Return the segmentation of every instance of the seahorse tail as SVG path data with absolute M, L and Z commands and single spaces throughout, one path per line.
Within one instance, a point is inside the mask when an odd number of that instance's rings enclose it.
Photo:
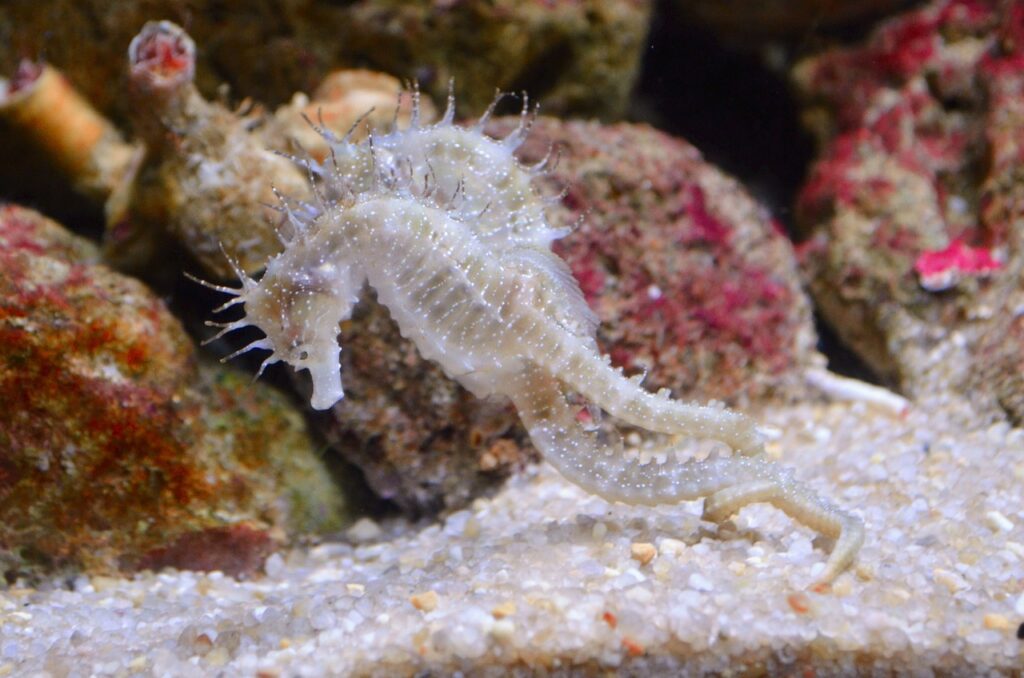
M 633 504 L 654 505 L 692 500 L 708 496 L 729 487 L 761 481 L 780 486 L 792 484 L 791 473 L 762 459 L 747 457 L 711 458 L 700 461 L 678 461 L 672 458 L 663 463 L 654 461 L 644 464 L 627 456 L 621 443 L 603 443 L 591 432 L 586 431 L 576 420 L 576 409 L 567 402 L 560 382 L 541 368 L 530 365 L 511 386 L 508 393 L 533 441 L 547 460 L 572 482 L 607 499 Z
M 746 505 L 758 502 L 770 503 L 804 525 L 837 541 L 818 579 L 823 583 L 829 583 L 851 563 L 864 540 L 864 523 L 821 498 L 809 488 L 795 480 L 791 471 L 774 465 L 763 458 L 747 456 L 680 461 L 671 455 L 662 463 L 654 461 L 643 463 L 626 455 L 621 442 L 603 444 L 593 433 L 585 431 L 577 421 L 575 409 L 569 405 L 559 381 L 538 366 L 528 364 L 517 378 L 510 380 L 507 391 L 532 439 L 547 460 L 568 480 L 608 500 L 638 505 L 660 505 L 705 498 L 704 516 L 709 520 L 721 522 Z
M 673 435 L 677 434 L 714 439 L 724 442 L 743 455 L 752 456 L 763 453 L 763 442 L 753 420 L 745 415 L 719 406 L 683 402 L 672 398 L 666 388 L 655 394 L 647 391 L 642 387 L 638 378 L 625 376 L 620 368 L 612 368 L 608 356 L 601 357 L 593 349 L 578 338 L 567 334 L 550 339 L 545 350 L 531 357 L 574 391 L 586 395 L 592 403 L 623 423 L 655 432 Z

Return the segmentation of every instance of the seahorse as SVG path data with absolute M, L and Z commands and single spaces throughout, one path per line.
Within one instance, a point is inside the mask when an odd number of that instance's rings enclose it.
M 303 159 L 318 197 L 311 204 L 281 198 L 283 252 L 270 259 L 258 281 L 234 265 L 242 287 L 210 286 L 233 297 L 218 310 L 243 304 L 244 318 L 220 325 L 218 336 L 251 324 L 266 335 L 229 357 L 257 348 L 271 351 L 261 367 L 280 360 L 312 375 L 312 408 L 327 409 L 343 398 L 338 324 L 349 317 L 364 284 L 369 284 L 417 350 L 477 396 L 510 398 L 539 451 L 569 480 L 609 500 L 646 506 L 705 498 L 704 516 L 718 523 L 752 502 L 769 502 L 807 526 L 836 540 L 819 581 L 830 582 L 852 562 L 865 536 L 862 521 L 828 503 L 762 456 L 763 444 L 757 426 L 749 417 L 725 408 L 674 401 L 666 389 L 654 395 L 643 388 L 638 377 L 627 377 L 599 352 L 595 337 L 597 322 L 567 264 L 551 250 L 551 243 L 568 231 L 551 225 L 533 178 L 545 171 L 547 161 L 523 167 L 512 154 L 528 133 L 536 112 L 525 99 L 519 127 L 501 139 L 486 135 L 483 128 L 501 96 L 474 125 L 454 125 L 455 103 L 450 93 L 444 115 L 436 124 L 420 125 L 416 91 L 410 125 L 356 142 L 321 129 L 332 150 L 323 163 Z M 604 442 L 576 420 L 580 408 L 569 403 L 575 394 L 617 421 L 652 432 L 722 440 L 734 450 L 732 456 L 683 461 L 668 453 L 664 462 L 643 464 L 625 454 L 621 442 Z

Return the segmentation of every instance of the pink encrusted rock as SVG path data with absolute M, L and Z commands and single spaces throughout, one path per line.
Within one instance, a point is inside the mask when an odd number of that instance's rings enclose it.
M 181 568 L 218 568 L 237 575 L 251 573 L 282 540 L 299 532 L 339 528 L 343 502 L 317 456 L 302 419 L 285 398 L 264 385 L 249 387 L 248 375 L 197 361 L 191 341 L 163 303 L 142 284 L 96 264 L 97 248 L 35 212 L 11 205 L 0 205 L 0 420 L 0 574 L 11 575 L 75 568 L 104 572 L 171 565 Z
M 553 194 L 567 186 L 566 196 L 551 210 L 556 223 L 581 226 L 554 246 L 568 262 L 601 322 L 598 338 L 601 348 L 628 371 L 648 371 L 647 388 L 671 387 L 677 397 L 721 400 L 735 404 L 788 391 L 797 384 L 803 368 L 819 362 L 809 303 L 800 286 L 792 249 L 777 222 L 739 183 L 707 163 L 692 145 L 646 126 L 628 124 L 610 125 L 541 119 L 520 155 L 527 164 L 541 159 L 553 143 L 562 153 L 548 184 Z
M 936 292 L 952 288 L 966 278 L 974 277 L 981 278 L 994 274 L 1002 268 L 1002 262 L 995 258 L 989 248 L 968 246 L 962 238 L 954 238 L 945 249 L 923 252 L 914 262 L 914 269 L 917 274 L 921 287 L 929 291 Z
M 793 75 L 806 100 L 806 119 L 819 137 L 823 151 L 800 195 L 797 214 L 808 240 L 799 248 L 813 294 L 825 318 L 883 379 L 914 396 L 939 388 L 970 388 L 981 407 L 994 409 L 998 403 L 1017 402 L 1006 410 L 1019 420 L 1023 413 L 1020 396 L 996 395 L 988 375 L 993 356 L 1003 356 L 999 370 L 1019 370 L 1023 347 L 1010 330 L 1020 307 L 1022 179 L 1024 165 L 1024 3 L 941 0 L 882 24 L 861 46 L 827 52 L 799 64 Z
M 520 154 L 523 162 L 537 163 L 553 144 L 561 149 L 561 160 L 543 188 L 553 197 L 550 212 L 553 225 L 572 226 L 582 217 L 582 226 L 555 245 L 567 260 L 601 321 L 598 337 L 602 350 L 629 371 L 649 370 L 647 388 L 671 387 L 677 396 L 738 402 L 788 392 L 798 384 L 802 368 L 818 362 L 809 303 L 800 288 L 792 249 L 768 214 L 738 183 L 706 163 L 691 145 L 643 125 L 568 122 L 541 117 Z M 510 405 L 476 399 L 419 356 L 412 343 L 402 338 L 385 310 L 371 300 L 363 300 L 351 320 L 343 322 L 340 340 L 346 395 L 326 416 L 328 435 L 348 459 L 360 466 L 376 491 L 414 513 L 457 507 L 491 488 L 535 455 Z M 488 131 L 500 136 L 518 124 L 518 117 L 495 121 Z M 304 372 L 297 381 L 308 388 Z

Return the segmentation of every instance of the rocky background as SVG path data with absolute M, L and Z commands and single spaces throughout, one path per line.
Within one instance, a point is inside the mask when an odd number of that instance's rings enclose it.
M 181 274 L 229 282 L 216 243 L 242 243 L 251 214 L 263 220 L 263 194 L 252 194 L 252 211 L 217 219 L 239 195 L 190 190 L 198 162 L 287 150 L 299 112 L 358 93 L 389 91 L 402 79 L 415 81 L 439 107 L 453 77 L 461 119 L 473 119 L 500 90 L 525 90 L 544 107 L 520 160 L 534 163 L 555 146 L 561 161 L 541 182 L 554 223 L 580 226 L 556 244 L 601 320 L 598 341 L 617 365 L 648 372 L 648 388 L 670 387 L 676 396 L 754 407 L 837 395 L 819 380 L 822 366 L 890 389 L 917 404 L 955 393 L 969 404 L 973 426 L 1020 426 L 1024 418 L 1024 201 L 1024 3 L 991 0 L 738 2 L 611 0 L 525 2 L 360 0 L 239 3 L 132 0 L 118 3 L 14 0 L 0 7 L 0 158 L 0 284 L 0 568 L 10 581 L 60 572 L 117 573 L 168 566 L 257 577 L 268 555 L 286 543 L 378 537 L 376 523 L 352 523 L 359 515 L 401 515 L 422 526 L 491 494 L 538 458 L 508 404 L 477 401 L 417 354 L 369 293 L 341 330 L 347 399 L 324 415 L 304 407 L 305 380 L 277 366 L 249 385 L 259 359 L 226 368 L 214 362 L 246 342 L 220 339 L 200 349 L 217 296 Z M 110 123 L 124 148 L 143 148 L 133 195 L 84 193 L 74 171 L 34 141 L 11 104 L 42 60 L 57 68 Z M 194 76 L 170 125 L 164 100 L 141 98 L 125 54 L 132 39 L 151 18 L 175 21 L 194 39 Z M 336 69 L 368 69 L 341 94 L 325 93 L 324 77 Z M 172 73 L 187 50 L 173 43 L 156 64 Z M 358 114 L 357 97 L 330 110 L 342 121 Z M 502 135 L 516 120 L 499 116 L 488 131 Z M 263 192 L 271 181 L 245 174 Z
M 455 77 L 460 116 L 472 118 L 493 96 L 494 89 L 527 89 L 553 118 L 543 118 L 520 155 L 533 163 L 555 146 L 562 159 L 541 188 L 564 197 L 550 211 L 554 222 L 583 225 L 557 245 L 602 321 L 599 340 L 617 365 L 649 372 L 648 386 L 737 405 L 803 393 L 805 372 L 825 364 L 911 395 L 934 388 L 970 389 L 982 412 L 1019 419 L 1022 414 L 1014 210 L 1014 6 L 953 2 L 926 7 L 871 27 L 900 3 L 739 3 L 726 12 L 714 3 L 680 2 L 653 7 L 642 0 L 577 3 L 265 3 L 239 8 L 180 2 L 126 2 L 115 10 L 54 0 L 42 3 L 12 2 L 0 9 L 0 67 L 16 83 L 30 60 L 45 56 L 126 140 L 147 149 L 130 207 L 112 215 L 71 192 L 76 178 L 25 135 L 13 113 L 0 122 L 0 146 L 25 161 L 0 167 L 3 196 L 57 216 L 85 235 L 102 232 L 106 263 L 145 277 L 199 336 L 215 296 L 180 277 L 183 270 L 223 280 L 230 271 L 217 248 L 222 243 L 252 271 L 275 245 L 265 212 L 238 204 L 268 202 L 271 183 L 294 195 L 302 179 L 263 149 L 292 150 L 279 120 L 297 120 L 282 107 L 269 125 L 256 112 L 232 114 L 232 102 L 252 101 L 266 110 L 313 90 L 334 67 L 373 68 L 416 81 L 439 101 L 450 77 Z M 342 329 L 344 369 L 351 399 L 311 422 L 332 448 L 327 461 L 347 460 L 358 467 L 374 492 L 415 517 L 460 507 L 535 457 L 509 405 L 476 401 L 418 356 L 371 297 Z M 166 17 L 189 26 L 196 91 L 169 104 L 139 85 L 125 49 L 147 17 Z M 196 182 L 193 156 L 258 168 L 231 180 L 257 193 L 209 191 Z M 36 454 L 13 422 L 4 431 L 12 456 Z M 285 370 L 273 367 L 257 388 L 288 387 Z M 12 314 L 45 313 L 14 294 L 7 303 Z M 396 88 L 397 82 L 364 80 L 340 88 Z M 959 270 L 958 256 L 984 261 L 984 270 Z M 261 227 L 257 249 L 234 246 Z M 242 344 L 218 341 L 210 352 L 224 354 Z M 131 316 L 137 296 L 113 310 Z M 14 553 L 25 546 L 14 536 L 5 542 Z M 632 123 L 584 123 L 590 116 Z M 4 273 L 10 284 L 24 287 L 12 270 Z M 354 100 L 339 116 L 358 114 Z M 57 340 L 79 346 L 75 333 Z M 68 436 L 90 435 L 70 424 Z

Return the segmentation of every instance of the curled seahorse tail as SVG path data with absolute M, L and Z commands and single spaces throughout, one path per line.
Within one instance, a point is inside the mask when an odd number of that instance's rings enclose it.
M 620 369 L 613 368 L 607 356 L 602 357 L 578 337 L 563 334 L 548 338 L 546 342 L 536 342 L 542 350 L 533 359 L 574 391 L 586 395 L 591 402 L 621 422 L 655 432 L 673 435 L 677 434 L 721 440 L 742 454 L 751 456 L 763 453 L 763 442 L 754 421 L 746 415 L 718 406 L 684 402 L 671 398 L 667 388 L 655 394 L 645 390 L 637 379 L 624 376 Z
M 680 461 L 671 456 L 663 463 L 651 462 L 643 464 L 626 456 L 621 445 L 603 444 L 577 422 L 575 409 L 566 401 L 561 384 L 541 368 L 532 365 L 526 367 L 520 377 L 511 381 L 509 393 L 534 443 L 553 466 L 569 480 L 605 499 L 633 504 L 656 505 L 706 498 L 705 517 L 716 522 L 724 521 L 745 505 L 758 502 L 770 503 L 808 527 L 837 541 L 820 579 L 828 583 L 849 565 L 863 541 L 864 531 L 860 520 L 843 512 L 794 479 L 792 471 L 777 466 L 762 458 L 746 456 Z
M 721 522 L 747 504 L 759 502 L 769 503 L 781 510 L 798 522 L 836 541 L 826 566 L 819 578 L 824 583 L 830 582 L 851 563 L 864 540 L 864 526 L 861 520 L 845 512 L 816 494 L 807 487 L 787 477 L 786 482 L 758 481 L 737 484 L 716 492 L 706 499 L 704 509 L 704 517 L 714 522 Z

